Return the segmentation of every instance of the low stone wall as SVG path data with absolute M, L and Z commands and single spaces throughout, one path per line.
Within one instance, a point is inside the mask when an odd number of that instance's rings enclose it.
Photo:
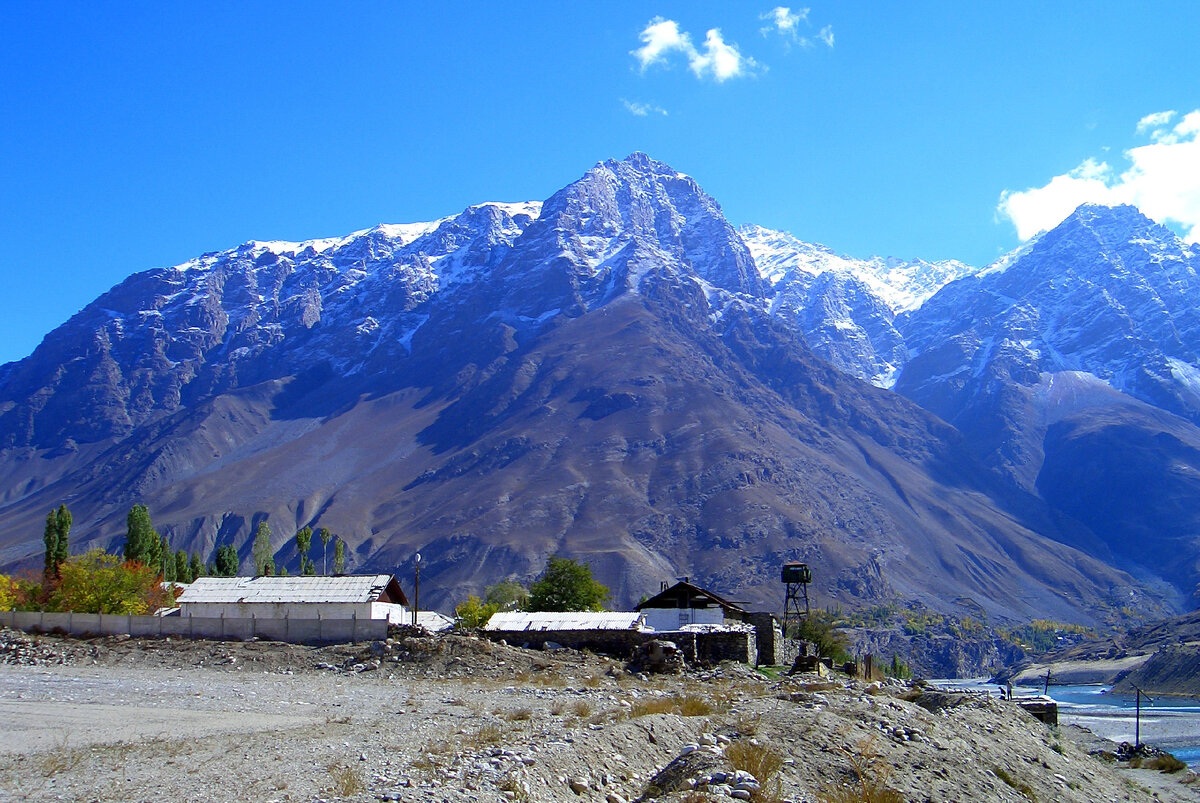
M 628 630 L 523 631 L 512 631 L 491 630 L 482 632 L 484 636 L 495 641 L 503 640 L 510 645 L 535 649 L 544 649 L 548 641 L 568 648 L 581 650 L 585 649 L 623 659 L 631 658 L 636 647 L 659 634 Z
M 217 640 L 247 640 L 251 638 L 305 644 L 331 644 L 383 639 L 387 637 L 388 625 L 387 620 L 365 619 L 285 619 L 158 616 L 7 611 L 0 613 L 0 625 L 28 632 L 49 632 L 60 631 L 74 636 L 125 635 L 140 637 L 168 637 L 201 638 Z
M 510 645 L 542 649 L 548 641 L 573 649 L 586 649 L 618 658 L 628 660 L 642 643 L 656 639 L 674 642 L 683 652 L 686 661 L 690 664 L 700 663 L 709 664 L 727 660 L 755 664 L 757 656 L 754 632 L 632 631 L 612 631 L 598 630 L 576 631 L 497 631 L 486 631 L 482 634 L 491 640 L 503 640 Z

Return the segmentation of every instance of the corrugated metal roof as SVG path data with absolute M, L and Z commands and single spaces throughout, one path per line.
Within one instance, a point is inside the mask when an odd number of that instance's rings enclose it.
M 359 603 L 377 601 L 392 580 L 391 574 L 353 575 L 329 577 L 311 576 L 215 577 L 202 577 L 187 586 L 176 600 L 179 605 L 191 603 Z
M 637 630 L 642 620 L 642 614 L 635 612 L 609 612 L 500 612 L 493 614 L 484 630 L 509 632 L 530 631 L 626 630 Z
M 431 632 L 440 632 L 448 630 L 454 626 L 454 620 L 436 611 L 419 611 L 417 614 L 417 625 Z

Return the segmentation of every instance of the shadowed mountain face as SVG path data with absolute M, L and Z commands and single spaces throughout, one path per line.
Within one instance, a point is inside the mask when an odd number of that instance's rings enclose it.
M 233 542 L 247 558 L 255 524 L 268 520 L 281 565 L 298 566 L 291 535 L 302 525 L 327 526 L 348 541 L 351 569 L 410 572 L 415 551 L 423 555 L 423 602 L 444 608 L 504 576 L 532 579 L 552 553 L 583 557 L 624 606 L 680 574 L 758 606 L 779 607 L 778 564 L 798 558 L 814 566 L 817 602 L 867 603 L 902 595 L 941 609 L 1006 618 L 1046 617 L 1092 622 L 1128 601 L 1157 605 L 1157 591 L 1075 548 L 1096 546 L 1092 532 L 978 464 L 960 433 L 906 399 L 842 373 L 814 355 L 786 316 L 774 316 L 747 247 L 695 182 L 640 154 L 594 169 L 541 204 L 483 205 L 437 223 L 379 227 L 338 240 L 250 244 L 180 266 L 136 275 L 60 326 L 29 359 L 0 368 L 0 522 L 0 565 L 39 561 L 44 512 L 64 500 L 75 512 L 75 547 L 119 544 L 128 506 L 143 500 L 174 547 L 210 555 L 217 545 Z

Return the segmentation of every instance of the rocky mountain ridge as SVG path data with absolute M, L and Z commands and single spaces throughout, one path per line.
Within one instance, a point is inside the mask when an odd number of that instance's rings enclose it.
M 687 574 L 755 604 L 775 607 L 778 562 L 802 558 L 819 566 L 818 598 L 861 604 L 902 595 L 935 607 L 1015 619 L 1044 616 L 1097 622 L 1131 604 L 1153 611 L 1169 594 L 1110 565 L 1092 530 L 980 464 L 978 445 L 899 395 L 863 383 L 826 342 L 796 324 L 816 306 L 844 316 L 851 287 L 871 288 L 862 278 L 834 270 L 826 285 L 798 266 L 779 274 L 756 267 L 754 252 L 695 181 L 640 153 L 603 163 L 540 204 L 483 204 L 434 223 L 376 227 L 344 238 L 293 244 L 260 242 L 132 276 L 51 333 L 30 358 L 0 369 L 0 518 L 5 524 L 0 565 L 36 561 L 43 511 L 65 500 L 77 513 L 79 545 L 119 543 L 129 504 L 146 501 L 173 547 L 208 553 L 230 541 L 246 556 L 256 523 L 269 521 L 280 565 L 296 564 L 290 535 L 302 525 L 330 526 L 351 545 L 351 566 L 408 572 L 414 552 L 424 555 L 432 604 L 447 604 L 502 577 L 533 578 L 551 553 L 585 556 L 622 603 L 636 599 L 663 579 Z M 898 366 L 901 355 L 885 342 L 906 318 L 884 304 L 874 319 L 855 322 L 875 356 L 853 364 Z M 966 266 L 884 265 L 924 293 Z

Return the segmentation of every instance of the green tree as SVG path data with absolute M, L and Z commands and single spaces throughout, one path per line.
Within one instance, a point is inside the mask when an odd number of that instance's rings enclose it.
M 322 527 L 319 531 L 319 537 L 322 544 L 323 552 L 323 558 L 322 575 L 328 575 L 327 549 L 331 537 L 331 533 L 328 528 Z
M 198 552 L 193 552 L 190 557 L 189 566 L 189 582 L 193 582 L 198 578 L 205 574 L 205 568 Z
M 190 566 L 189 557 L 186 551 L 181 549 L 174 554 L 175 572 L 175 581 L 181 583 L 189 583 L 192 579 L 190 572 Z
M 240 565 L 240 560 L 235 547 L 231 543 L 217 548 L 214 561 L 214 572 L 216 576 L 227 577 L 237 576 Z
M 160 568 L 161 550 L 160 535 L 154 530 L 148 510 L 144 504 L 135 504 L 127 516 L 127 533 L 124 551 L 124 556 L 127 561 L 134 561 L 155 569 Z
M 176 566 L 175 562 L 174 555 L 165 536 L 160 536 L 159 551 L 160 566 L 161 574 L 164 580 L 172 581 L 176 580 L 175 571 Z
M 338 575 L 346 573 L 346 541 L 334 536 L 334 574 Z
M 548 559 L 546 568 L 541 577 L 531 584 L 528 609 L 532 611 L 601 611 L 610 594 L 610 590 L 592 577 L 590 565 L 579 563 L 573 559 L 553 556 Z
M 476 595 L 469 595 L 467 600 L 455 607 L 454 611 L 460 626 L 464 628 L 471 629 L 483 627 L 491 617 L 498 609 L 494 603 L 484 603 Z
M 60 565 L 69 558 L 69 533 L 72 522 L 72 515 L 64 505 L 60 505 L 57 510 L 53 510 L 48 514 L 44 533 L 45 553 L 45 577 L 48 584 L 52 581 L 56 581 L 60 576 Z
M 128 614 L 145 614 L 170 603 L 172 599 L 161 589 L 157 569 L 134 561 L 124 561 L 118 556 L 96 549 L 74 557 L 62 564 L 62 580 L 51 599 L 51 606 L 57 610 L 91 613 Z
M 263 520 L 258 525 L 256 531 L 252 549 L 252 553 L 255 569 L 255 576 L 273 575 L 275 571 L 273 556 L 270 543 L 270 529 L 267 521 Z
M 304 575 L 315 573 L 309 569 L 311 562 L 309 558 L 309 552 L 311 548 L 313 533 L 311 527 L 305 526 L 296 533 L 296 543 L 300 558 L 300 573 Z
M 834 626 L 835 614 L 825 611 L 813 610 L 807 618 L 801 621 L 797 628 L 795 638 L 813 643 L 819 656 L 830 657 L 839 662 L 848 660 L 847 648 L 848 644 L 844 633 Z
M 484 593 L 484 600 L 487 604 L 496 606 L 496 610 L 505 611 L 521 610 L 527 605 L 530 595 L 529 590 L 516 580 L 511 578 L 487 587 Z

